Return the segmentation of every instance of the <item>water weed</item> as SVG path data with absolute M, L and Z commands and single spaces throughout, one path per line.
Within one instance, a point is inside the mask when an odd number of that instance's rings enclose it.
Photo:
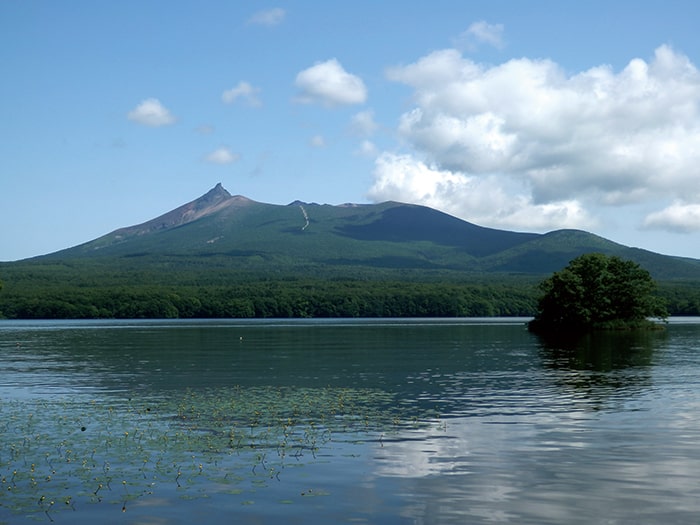
M 212 492 L 242 493 L 241 484 L 248 483 L 251 488 L 264 489 L 269 482 L 284 482 L 284 470 L 293 462 L 296 467 L 316 461 L 322 452 L 326 461 L 331 457 L 334 444 L 384 440 L 390 433 L 430 420 L 429 414 L 406 413 L 393 396 L 380 390 L 362 389 L 267 387 L 235 388 L 187 391 L 166 398 L 152 399 L 147 396 L 100 400 L 26 399 L 0 403 L 0 488 L 3 493 L 0 506 L 25 515 L 42 515 L 53 521 L 59 513 L 79 511 L 87 505 L 112 505 L 126 513 L 131 502 L 155 493 L 166 494 L 182 491 L 181 497 L 205 497 Z

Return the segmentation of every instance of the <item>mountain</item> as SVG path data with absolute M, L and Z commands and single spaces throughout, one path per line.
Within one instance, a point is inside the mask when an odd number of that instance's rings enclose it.
M 618 244 L 587 232 L 576 230 L 559 230 L 544 234 L 514 232 L 482 227 L 427 207 L 393 202 L 366 205 L 346 204 L 337 206 L 296 201 L 286 205 L 260 203 L 239 195 L 232 195 L 219 184 L 199 198 L 142 224 L 122 228 L 84 244 L 30 260 L 40 262 L 59 261 L 120 261 L 125 264 L 167 264 L 169 269 L 183 264 L 240 269 L 289 273 L 332 269 L 335 275 L 351 272 L 359 268 L 385 271 L 493 273 L 509 273 L 543 275 L 560 269 L 579 254 L 595 251 L 634 260 L 660 279 L 690 278 L 700 280 L 700 260 L 668 256 Z

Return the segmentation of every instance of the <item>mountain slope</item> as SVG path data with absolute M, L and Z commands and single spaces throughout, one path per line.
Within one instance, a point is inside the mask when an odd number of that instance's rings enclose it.
M 210 265 L 215 268 L 284 272 L 288 273 L 333 268 L 336 274 L 350 271 L 354 268 L 377 269 L 384 271 L 437 271 L 477 273 L 510 273 L 543 275 L 562 268 L 572 259 L 583 253 L 595 251 L 636 260 L 657 278 L 700 278 L 700 261 L 662 255 L 624 246 L 583 231 L 561 230 L 543 234 L 512 232 L 481 227 L 427 207 L 391 202 L 373 205 L 323 205 L 296 201 L 288 205 L 276 205 L 257 202 L 238 195 L 234 196 L 218 184 L 203 196 L 145 223 L 120 229 L 87 243 L 35 259 L 40 260 L 86 261 L 93 260 L 152 264 L 168 262 L 171 268 L 184 264 Z

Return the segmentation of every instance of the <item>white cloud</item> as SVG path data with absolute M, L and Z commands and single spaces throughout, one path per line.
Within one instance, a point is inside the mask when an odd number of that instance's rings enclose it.
M 272 9 L 262 10 L 255 13 L 247 20 L 249 24 L 266 26 L 270 27 L 278 25 L 282 23 L 286 15 L 286 11 L 281 8 L 270 8 Z
M 374 113 L 370 110 L 365 110 L 356 114 L 352 117 L 350 126 L 353 133 L 357 135 L 367 137 L 373 135 L 378 127 L 377 123 L 374 120 Z
M 232 152 L 229 148 L 225 147 L 220 147 L 205 156 L 205 161 L 210 163 L 224 165 L 233 163 L 239 160 L 239 155 Z
M 315 148 L 323 148 L 327 145 L 326 144 L 324 137 L 320 135 L 316 135 L 310 138 L 309 145 Z
M 355 154 L 364 157 L 371 158 L 378 157 L 379 153 L 377 146 L 372 142 L 368 140 L 363 140 L 360 144 L 359 148 L 355 152 Z
M 471 24 L 467 30 L 460 34 L 455 43 L 456 47 L 468 50 L 475 50 L 478 45 L 484 43 L 500 49 L 504 47 L 503 35 L 504 27 L 502 24 L 490 24 L 485 21 L 479 21 Z
M 222 101 L 227 104 L 231 104 L 240 99 L 244 99 L 250 107 L 260 107 L 262 104 L 258 96 L 260 89 L 253 86 L 250 83 L 243 81 L 233 88 L 226 90 L 222 93 Z
M 538 212 L 532 217 L 549 217 L 554 227 L 588 221 L 584 208 L 640 203 L 666 197 L 682 199 L 692 205 L 700 203 L 700 188 L 697 184 L 697 167 L 700 163 L 700 71 L 683 55 L 666 46 L 660 46 L 650 61 L 634 59 L 619 73 L 604 65 L 571 75 L 551 60 L 514 59 L 499 65 L 487 66 L 471 61 L 453 49 L 434 52 L 409 65 L 390 69 L 386 75 L 392 80 L 406 84 L 414 89 L 414 106 L 400 117 L 398 132 L 410 147 L 440 173 L 450 173 L 500 189 L 517 182 L 526 208 Z M 492 226 L 508 216 L 510 221 L 523 217 L 522 227 L 531 228 L 527 215 L 513 212 L 485 214 L 483 218 Z M 648 220 L 649 225 L 672 225 L 659 214 Z M 438 192 L 439 199 L 448 199 L 446 192 Z M 554 224 L 556 217 L 562 217 L 562 223 Z M 464 217 L 467 205 L 460 206 Z M 412 193 L 419 200 L 424 195 Z
M 651 214 L 647 216 L 644 222 L 644 227 L 648 229 L 658 229 L 672 231 L 682 233 L 688 233 L 700 231 L 700 203 L 692 204 L 685 204 L 679 201 L 676 201 L 665 209 Z
M 159 100 L 155 98 L 150 98 L 143 101 L 134 109 L 127 114 L 128 119 L 137 123 L 153 127 L 163 126 L 173 124 L 176 120 L 169 110 L 163 106 Z
M 345 71 L 341 64 L 335 58 L 324 62 L 318 63 L 311 67 L 300 72 L 296 77 L 295 84 L 300 93 L 296 100 L 302 104 L 317 103 L 331 107 L 340 105 L 359 104 L 364 103 L 367 97 L 367 90 L 361 78 Z
M 376 202 L 391 200 L 421 204 L 444 211 L 460 218 L 486 226 L 511 229 L 518 229 L 526 224 L 528 230 L 538 230 L 543 231 L 561 228 L 591 228 L 595 223 L 575 198 L 538 204 L 533 202 L 526 189 L 516 181 L 506 181 L 497 177 L 477 177 L 429 166 L 409 155 L 383 153 L 375 160 L 374 183 L 368 193 L 368 198 Z

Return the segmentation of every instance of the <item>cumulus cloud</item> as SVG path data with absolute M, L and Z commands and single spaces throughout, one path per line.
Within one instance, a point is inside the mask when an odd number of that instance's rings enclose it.
M 565 220 L 557 226 L 588 221 L 583 206 L 606 206 L 638 203 L 665 196 L 700 203 L 700 189 L 697 185 L 697 167 L 700 163 L 700 73 L 687 57 L 664 45 L 658 48 L 649 62 L 636 58 L 618 72 L 605 65 L 572 74 L 550 60 L 514 59 L 493 67 L 475 63 L 454 49 L 433 52 L 412 64 L 387 70 L 388 78 L 412 87 L 414 106 L 400 117 L 398 132 L 415 153 L 442 174 L 451 173 L 461 181 L 491 185 L 498 189 L 516 181 L 522 189 L 523 205 L 539 215 L 533 221 L 548 222 L 559 216 Z M 669 212 L 649 218 L 648 225 L 669 226 Z M 516 213 L 492 214 L 487 224 L 498 224 L 503 217 L 516 218 Z M 412 195 L 421 200 L 424 196 L 414 187 Z M 448 199 L 446 192 L 437 192 L 441 199 Z
M 490 24 L 485 21 L 479 21 L 471 24 L 456 40 L 455 45 L 459 48 L 470 50 L 474 50 L 480 44 L 487 44 L 500 49 L 504 47 L 503 35 L 504 27 L 502 24 Z
M 444 211 L 453 215 L 478 224 L 510 229 L 518 229 L 527 223 L 528 229 L 543 230 L 562 228 L 590 228 L 596 224 L 576 199 L 566 199 L 545 203 L 535 203 L 524 186 L 516 180 L 504 181 L 502 177 L 491 176 L 487 177 L 470 176 L 458 171 L 445 170 L 430 166 L 410 155 L 383 153 L 375 160 L 374 182 L 368 193 L 368 198 L 376 202 L 391 200 L 421 204 Z
M 262 10 L 255 13 L 248 19 L 248 23 L 254 25 L 260 25 L 270 27 L 278 25 L 282 23 L 286 15 L 286 11 L 282 8 L 272 8 L 270 9 Z
M 245 100 L 248 105 L 254 107 L 260 107 L 262 104 L 258 96 L 260 89 L 253 86 L 249 83 L 245 81 L 240 81 L 238 85 L 228 90 L 225 90 L 222 94 L 222 101 L 227 104 L 233 104 L 236 100 L 241 99 Z
M 173 124 L 176 120 L 169 110 L 163 106 L 159 100 L 155 98 L 150 98 L 143 101 L 135 108 L 126 115 L 128 119 L 140 124 L 153 127 L 158 127 Z
M 657 212 L 652 213 L 647 216 L 644 222 L 644 227 L 648 229 L 658 229 L 672 231 L 680 233 L 688 233 L 700 231 L 700 203 L 692 204 L 685 204 L 679 201 L 676 201 L 666 208 Z
M 235 162 L 239 159 L 239 155 L 232 152 L 229 148 L 225 147 L 220 147 L 205 156 L 205 161 L 210 163 L 222 165 L 230 164 Z
M 303 104 L 318 103 L 330 107 L 342 105 L 359 104 L 364 103 L 367 97 L 367 90 L 361 78 L 355 75 L 348 73 L 335 58 L 327 61 L 318 63 L 313 66 L 298 73 L 296 77 L 295 84 L 300 93 L 296 100 Z

